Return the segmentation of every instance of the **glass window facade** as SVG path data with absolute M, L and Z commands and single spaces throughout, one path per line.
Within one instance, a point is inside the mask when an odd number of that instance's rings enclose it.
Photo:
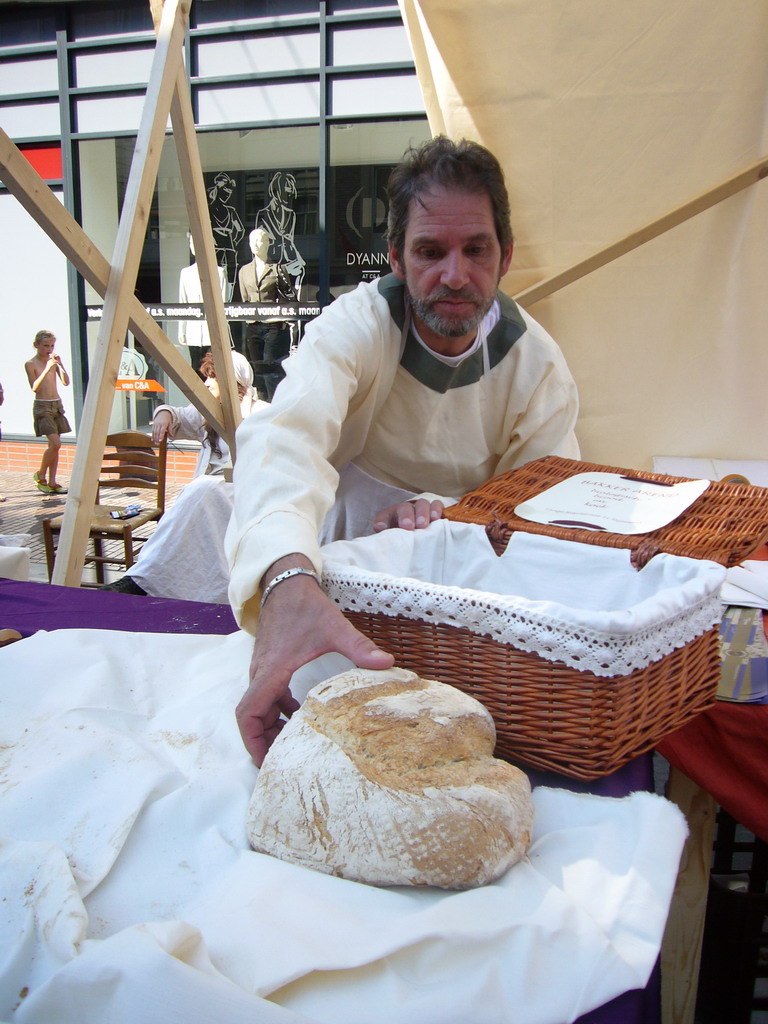
M 391 170 L 409 146 L 418 144 L 430 136 L 426 124 L 409 121 L 392 121 L 384 123 L 369 121 L 332 126 L 330 130 L 329 159 L 330 163 L 328 236 L 329 240 L 330 283 L 331 295 L 336 296 L 357 286 L 361 281 L 370 280 L 389 272 L 386 238 L 387 205 L 386 198 L 386 184 Z
M 198 102 L 199 106 L 198 123 L 202 125 L 232 124 L 246 124 L 255 122 L 301 119 L 318 120 L 320 107 L 320 91 L 318 81 L 307 80 L 295 82 L 277 82 L 261 85 L 242 85 L 225 88 L 201 88 L 198 92 Z
M 7 96 L 23 93 L 48 92 L 56 92 L 58 88 L 58 76 L 57 61 L 55 57 L 47 57 L 35 58 L 30 57 L 26 59 L 9 59 L 0 61 L 0 95 Z
M 60 13 L 51 5 L 19 5 L 12 9 L 3 11 L 0 23 L 0 47 L 16 47 L 54 41 L 60 25 Z
M 95 3 L 67 3 L 65 13 L 72 39 L 94 41 L 101 39 L 108 40 L 120 40 L 124 35 L 142 31 L 152 32 L 153 26 L 149 3 L 127 3 L 122 0 L 111 0 L 111 2 Z
M 76 53 L 74 59 L 74 73 L 75 85 L 80 88 L 89 88 L 144 83 L 148 81 L 154 53 L 154 47 L 132 47 L 122 50 L 114 48 L 102 51 L 86 51 Z
M 367 28 L 349 27 L 333 30 L 331 37 L 331 62 L 335 67 L 371 64 L 411 62 L 412 58 L 405 28 L 401 25 L 375 25 Z
M 216 1 L 193 5 L 192 16 L 193 24 L 197 27 L 224 28 L 244 22 L 259 23 L 270 23 L 278 17 L 287 22 L 308 16 L 313 17 L 317 15 L 319 6 L 317 0 L 214 0 Z
M 329 0 L 328 6 L 329 12 L 335 15 L 340 14 L 354 15 L 355 14 L 373 14 L 381 11 L 387 9 L 397 8 L 397 0 Z
M 0 124 L 7 135 L 14 139 L 40 137 L 58 137 L 61 131 L 59 103 L 52 101 L 5 103 L 0 110 Z
M 409 111 L 423 103 L 416 75 L 382 75 L 370 76 L 362 75 L 337 79 L 331 84 L 331 110 L 334 115 L 346 117 L 376 114 L 388 114 Z
M 317 30 L 298 32 L 269 32 L 255 36 L 221 40 L 201 41 L 196 48 L 197 60 L 197 74 L 202 77 L 263 74 L 279 71 L 318 69 L 320 61 L 320 36 Z
M 278 317 L 284 338 L 298 345 L 307 322 L 332 298 L 388 271 L 386 239 L 386 180 L 406 148 L 430 136 L 405 31 L 395 0 L 208 0 L 192 5 L 186 54 L 198 143 L 231 344 L 256 363 L 257 326 Z M 154 33 L 147 3 L 60 3 L 53 21 L 30 17 L 31 27 L 0 9 L 0 125 L 24 147 L 60 147 L 63 200 L 97 248 L 109 259 L 115 246 L 154 49 Z M 168 124 L 135 291 L 193 367 L 209 342 L 176 145 Z M 147 427 L 158 403 L 187 404 L 183 395 L 129 333 L 120 374 L 145 383 L 145 388 L 117 388 L 110 428 Z M 76 383 L 71 421 L 77 424 L 98 336 L 103 298 L 68 266 L 69 356 Z M 265 294 L 256 280 L 257 251 L 275 272 L 278 289 Z M 6 408 L 3 419 L 6 435 L 30 433 L 28 424 L 9 422 Z M 0 186 L 1 212 L 15 202 Z M 26 350 L 13 357 L 22 366 Z
M 75 108 L 75 123 L 77 132 L 81 134 L 92 134 L 110 132 L 137 132 L 144 107 L 144 96 L 138 93 L 131 95 L 124 95 L 101 97 L 89 97 L 76 100 Z

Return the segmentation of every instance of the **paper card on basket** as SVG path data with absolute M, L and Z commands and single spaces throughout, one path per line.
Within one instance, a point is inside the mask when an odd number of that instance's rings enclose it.
M 642 534 L 661 528 L 680 516 L 709 486 L 708 480 L 695 480 L 672 484 L 645 479 L 636 479 L 613 473 L 594 472 L 574 475 L 516 506 L 514 514 L 526 520 L 543 524 L 624 534 Z

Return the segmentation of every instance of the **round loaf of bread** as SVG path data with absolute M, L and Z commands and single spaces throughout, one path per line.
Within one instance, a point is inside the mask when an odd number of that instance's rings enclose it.
M 379 671 L 353 669 L 314 687 L 275 741 L 264 762 L 247 812 L 248 835 L 253 849 L 293 863 L 360 882 L 384 886 L 405 885 L 466 889 L 494 881 L 524 855 L 531 840 L 533 808 L 528 777 L 514 766 L 492 757 L 496 733 L 491 715 L 477 700 L 453 687 L 398 669 Z

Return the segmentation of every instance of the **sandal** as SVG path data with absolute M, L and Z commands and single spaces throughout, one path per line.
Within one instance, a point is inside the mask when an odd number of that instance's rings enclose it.
M 50 493 L 59 494 L 67 494 L 67 488 L 57 484 L 54 485 L 49 485 L 48 489 Z
M 35 472 L 33 478 L 36 485 L 37 489 L 46 494 L 56 493 L 51 487 L 40 480 L 39 472 Z

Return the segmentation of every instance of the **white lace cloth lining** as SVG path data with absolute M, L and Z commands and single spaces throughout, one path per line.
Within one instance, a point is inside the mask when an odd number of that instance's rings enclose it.
M 345 611 L 369 612 L 461 627 L 544 658 L 602 676 L 619 676 L 647 666 L 696 638 L 720 621 L 722 610 L 719 591 L 726 572 L 718 563 L 664 554 L 656 556 L 639 572 L 631 566 L 629 550 L 599 547 L 524 533 L 514 534 L 504 555 L 496 557 L 482 527 L 442 520 L 421 531 L 390 530 L 374 536 L 324 546 L 323 586 L 330 597 Z

